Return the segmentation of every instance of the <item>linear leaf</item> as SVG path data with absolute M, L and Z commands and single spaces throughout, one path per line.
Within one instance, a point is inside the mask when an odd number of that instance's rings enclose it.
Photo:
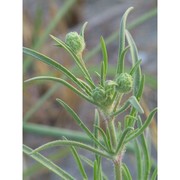
M 138 55 L 138 51 L 135 43 L 130 33 L 126 30 L 126 35 L 128 43 L 130 47 L 130 49 L 132 60 L 132 65 L 135 66 L 135 65 L 138 61 L 139 59 Z M 141 78 L 141 69 L 139 65 L 138 67 L 133 77 L 134 77 L 134 81 L 133 94 L 136 95 L 139 88 L 139 86 Z
M 77 164 L 79 168 L 79 170 L 83 177 L 83 180 L 87 180 L 88 178 L 83 166 L 80 158 L 75 148 L 72 146 L 71 149 L 71 151 Z
M 129 49 L 129 46 L 125 48 L 122 52 L 121 56 L 120 57 L 120 61 L 119 59 L 120 64 L 118 68 L 119 68 L 117 71 L 118 75 L 119 74 L 124 72 L 124 64 L 125 56 Z
M 101 73 L 100 77 L 101 81 L 100 82 L 101 86 L 104 86 L 105 80 L 105 69 L 104 62 L 102 62 L 101 65 Z
M 124 175 L 125 173 L 126 178 L 123 178 L 127 180 L 132 180 L 132 177 L 129 170 L 127 166 L 123 163 L 122 166 L 122 171 Z M 140 179 L 139 178 L 139 180 L 140 180 Z
M 85 22 L 82 27 L 80 31 L 80 35 L 84 38 L 84 34 L 86 26 L 87 26 L 88 22 Z
M 120 139 L 116 150 L 116 154 L 120 152 L 122 150 L 126 137 L 130 131 L 131 131 L 135 129 L 131 127 L 127 127 L 122 134 L 122 135 Z
M 109 151 L 111 151 L 111 149 L 110 145 L 108 141 L 108 139 L 105 133 L 102 128 L 101 128 L 97 126 L 95 126 L 97 130 L 99 130 L 103 138 L 105 144 L 107 148 L 108 146 Z
M 34 159 L 40 163 L 44 166 L 48 168 L 48 169 L 56 174 L 60 177 L 64 179 L 64 180 L 69 179 L 69 180 L 73 180 L 76 178 L 74 178 L 68 173 L 59 167 L 51 161 L 39 153 L 35 152 L 37 153 L 30 154 L 32 153 L 32 149 L 25 145 L 23 145 L 23 152 Z
M 34 77 L 29 79 L 24 82 L 27 83 L 35 81 L 44 80 L 54 81 L 60 83 L 64 85 L 70 89 L 74 92 L 81 97 L 94 104 L 96 104 L 94 101 L 87 96 L 85 95 L 81 92 L 66 81 L 60 78 L 53 77 L 47 76 L 37 76 L 39 77 Z
M 125 105 L 123 105 L 115 112 L 111 114 L 111 116 L 115 116 L 123 112 L 128 108 L 129 108 L 131 104 L 134 108 L 136 108 L 138 112 L 143 113 L 144 112 L 142 108 L 137 100 L 135 96 L 131 96 L 124 104 Z
M 122 18 L 120 24 L 119 40 L 119 45 L 118 60 L 117 73 L 120 73 L 120 67 L 122 67 L 122 64 L 120 63 L 122 63 L 120 59 L 121 59 L 122 53 L 124 51 L 125 45 L 125 37 L 126 23 L 127 17 L 131 10 L 132 12 L 133 8 L 134 7 L 131 7 L 127 9 Z
M 74 119 L 78 124 L 91 139 L 98 145 L 105 150 L 107 149 L 95 138 L 95 137 L 91 132 L 81 120 L 75 112 L 64 102 L 60 99 L 57 98 L 56 100 L 63 106 L 66 110 Z
M 93 146 L 86 145 L 86 144 L 74 141 L 66 140 L 57 140 L 50 142 L 43 145 L 39 147 L 34 150 L 33 150 L 31 154 L 33 154 L 40 151 L 47 149 L 51 147 L 64 146 L 76 146 L 76 147 L 85 149 L 91 152 L 96 153 L 101 156 L 111 159 L 112 159 L 112 156 L 109 154 L 105 152 L 98 149 L 91 147 Z
M 126 101 L 116 112 L 112 113 L 111 117 L 112 116 L 116 116 L 128 109 L 130 106 L 130 105 L 129 101 Z
M 144 131 L 140 136 L 141 144 L 142 151 L 144 156 L 143 169 L 143 179 L 148 179 L 148 178 L 150 174 L 151 167 L 150 156 L 146 140 L 144 135 Z M 138 116 L 138 126 L 139 128 L 142 127 L 142 122 L 140 116 Z
M 134 74 L 139 67 L 142 61 L 143 60 L 138 60 L 135 64 L 131 69 L 129 73 L 131 76 Z
M 99 140 L 99 133 L 97 127 L 96 129 L 96 125 L 98 128 L 100 125 L 99 114 L 97 109 L 95 109 L 95 117 L 94 122 L 93 133 L 96 139 Z M 98 147 L 97 143 L 94 143 L 94 147 L 97 148 L 98 148 Z M 97 160 L 99 156 L 97 155 L 95 155 L 95 157 Z
M 135 149 L 134 147 L 136 155 L 137 169 L 137 179 L 142 179 L 142 167 L 143 169 L 142 157 L 140 149 L 140 145 L 137 139 L 135 139 Z
M 40 53 L 28 48 L 24 47 L 23 50 L 24 53 L 33 57 L 45 63 L 46 64 L 47 64 L 61 71 L 62 72 L 68 77 L 76 84 L 80 87 L 83 88 L 82 84 L 78 81 L 78 80 L 70 71 L 60 64 L 54 60 Z
M 153 172 L 151 179 L 152 180 L 156 180 L 157 178 L 157 166 Z
M 104 70 L 105 71 L 104 74 L 104 79 L 106 79 L 106 76 L 108 68 L 108 55 L 106 45 L 103 37 L 101 36 L 100 40 L 101 44 L 101 48 L 103 56 L 103 60 Z
M 141 79 L 140 86 L 139 84 L 139 89 L 136 96 L 136 97 L 139 102 L 142 96 L 145 82 L 145 75 L 143 75 Z
M 131 136 L 126 139 L 126 143 L 127 142 L 137 137 L 142 134 L 147 127 L 148 127 L 152 120 L 154 116 L 157 111 L 157 108 L 156 108 L 152 111 L 151 112 L 147 118 L 144 123 L 138 131 L 136 132 Z
M 140 113 L 144 113 L 144 112 L 136 97 L 135 96 L 131 96 L 128 100 L 133 107 Z

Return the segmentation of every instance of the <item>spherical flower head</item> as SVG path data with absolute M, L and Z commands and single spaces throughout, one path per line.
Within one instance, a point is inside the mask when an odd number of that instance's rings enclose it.
M 79 54 L 82 53 L 85 48 L 85 45 L 84 38 L 76 32 L 71 32 L 67 34 L 65 39 L 65 43 L 70 47 L 75 54 Z
M 127 73 L 121 73 L 116 79 L 117 87 L 116 85 L 116 90 L 121 93 L 127 93 L 131 91 L 133 84 L 133 80 L 132 76 Z
M 92 92 L 92 96 L 95 102 L 97 102 L 101 104 L 101 103 L 105 102 L 106 98 L 106 95 L 104 89 L 103 89 L 100 87 L 96 87 Z

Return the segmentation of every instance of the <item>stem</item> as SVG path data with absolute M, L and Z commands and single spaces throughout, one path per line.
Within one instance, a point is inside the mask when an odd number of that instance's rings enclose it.
M 116 162 L 114 162 L 115 174 L 115 179 L 118 180 L 122 180 L 122 171 L 121 164 L 122 166 L 121 158 Z

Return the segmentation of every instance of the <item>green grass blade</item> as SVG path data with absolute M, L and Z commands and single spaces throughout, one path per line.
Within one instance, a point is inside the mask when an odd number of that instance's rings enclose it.
M 135 43 L 130 33 L 126 30 L 126 35 L 128 43 L 130 47 L 130 49 L 132 60 L 132 65 L 135 66 L 135 65 L 138 61 L 139 59 L 138 55 L 138 51 Z M 141 79 L 141 69 L 139 65 L 135 73 L 134 72 L 133 80 L 134 78 L 133 83 L 134 81 L 133 85 L 134 83 L 133 88 L 133 94 L 136 95 L 139 88 L 139 86 Z
M 47 39 L 48 38 L 50 33 L 51 33 L 58 23 L 59 23 L 66 13 L 68 13 L 69 9 L 75 4 L 76 0 L 69 0 L 67 1 L 66 1 L 62 7 L 63 8 L 60 8 L 55 16 L 49 24 L 45 29 L 41 36 L 37 41 L 36 39 L 36 43 L 32 48 L 36 50 L 39 50 L 40 48 Z M 28 59 L 24 62 L 23 67 L 24 65 L 24 71 L 28 71 L 27 70 L 31 64 L 32 62 L 33 61 L 28 61 Z
M 83 166 L 80 158 L 75 148 L 72 146 L 71 149 L 71 151 L 76 162 L 79 168 L 79 170 L 83 177 L 83 180 L 87 180 L 88 178 Z
M 157 167 L 156 167 L 152 175 L 151 180 L 157 180 Z
M 25 83 L 29 83 L 34 81 L 38 81 L 40 80 L 45 81 L 49 80 L 47 81 L 54 81 L 60 83 L 64 85 L 70 89 L 75 93 L 81 97 L 85 99 L 93 104 L 96 104 L 94 101 L 87 96 L 85 95 L 81 92 L 66 81 L 60 78 L 53 77 L 47 76 L 40 76 L 32 78 L 31 78 L 25 81 Z
M 137 139 L 135 139 L 135 146 L 134 147 L 136 156 L 137 168 L 137 179 L 142 179 L 142 168 L 143 170 L 142 156 L 140 148 L 140 145 Z
M 121 138 L 120 139 L 115 153 L 118 154 L 123 148 L 126 137 L 130 131 L 134 130 L 135 129 L 131 127 L 127 127 L 122 134 Z
M 112 159 L 112 155 L 109 154 L 101 150 L 95 148 L 91 146 L 87 145 L 86 144 L 74 141 L 66 140 L 57 140 L 50 142 L 43 145 L 39 147 L 32 151 L 34 152 L 30 153 L 33 154 L 40 151 L 53 147 L 62 146 L 74 146 L 80 148 L 85 149 L 91 152 L 95 153 L 99 155 L 107 158 Z
M 126 23 L 127 17 L 130 12 L 131 10 L 132 12 L 133 7 L 129 7 L 131 8 L 128 8 L 124 14 L 120 23 L 120 27 L 119 38 L 119 47 L 118 58 L 117 71 L 118 75 L 120 72 L 121 74 L 120 69 L 122 66 L 123 68 L 122 64 L 122 60 L 121 55 L 122 57 L 122 52 L 124 51 L 125 47 L 125 37 Z
M 140 113 L 144 113 L 144 112 L 136 97 L 135 96 L 131 96 L 128 100 L 133 107 Z
M 106 76 L 108 68 L 108 55 L 106 45 L 103 37 L 101 36 L 100 40 L 102 53 L 103 57 L 104 72 L 104 79 L 106 79 Z
M 62 72 L 68 77 L 75 83 L 79 86 L 83 88 L 82 84 L 81 84 L 78 80 L 70 71 L 60 64 L 54 60 L 40 53 L 28 48 L 24 47 L 23 50 L 24 53 L 33 57 L 45 63 L 46 64 L 47 64 Z
M 42 165 L 46 167 L 51 171 L 58 175 L 60 177 L 64 179 L 65 180 L 69 179 L 70 180 L 75 180 L 75 178 L 74 178 L 68 173 L 59 167 L 51 161 L 39 153 L 35 152 L 37 153 L 30 154 L 32 153 L 32 149 L 25 145 L 23 145 L 23 152 L 34 159 L 38 162 L 42 164 Z
M 123 163 L 122 166 L 122 172 L 126 178 L 123 179 L 125 180 L 132 180 L 132 177 L 129 170 L 127 166 Z M 140 180 L 139 178 L 138 180 Z
M 78 124 L 91 139 L 98 145 L 106 151 L 106 149 L 95 137 L 91 132 L 81 120 L 78 116 L 66 103 L 59 99 L 56 99 L 65 109 L 74 119 Z
M 127 142 L 137 137 L 142 134 L 147 127 L 148 127 L 152 120 L 154 116 L 157 111 L 157 108 L 155 108 L 155 109 L 151 111 L 151 112 L 147 118 L 144 123 L 139 130 L 132 135 L 126 139 L 126 143 Z

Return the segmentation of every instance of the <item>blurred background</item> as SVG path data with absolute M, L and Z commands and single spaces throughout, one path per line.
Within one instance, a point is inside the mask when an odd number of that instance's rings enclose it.
M 97 83 L 95 71 L 99 72 L 102 56 L 99 46 L 100 36 L 103 36 L 107 45 L 110 67 L 108 74 L 109 79 L 113 79 L 116 66 L 119 45 L 118 38 L 118 33 L 121 17 L 128 7 L 132 6 L 135 8 L 128 17 L 127 22 L 129 29 L 138 47 L 140 58 L 142 58 L 142 66 L 143 72 L 146 76 L 146 82 L 145 89 L 141 103 L 145 111 L 144 119 L 148 115 L 150 110 L 157 106 L 157 19 L 156 14 L 157 0 L 75 0 L 23 0 L 23 45 L 38 51 L 56 60 L 60 63 L 67 67 L 76 75 L 80 77 L 80 74 L 70 56 L 62 49 L 55 46 L 53 41 L 48 35 L 51 34 L 64 40 L 66 33 L 73 31 L 79 32 L 81 27 L 85 21 L 89 21 L 85 32 L 86 48 L 83 56 L 90 72 Z M 33 149 L 47 142 L 61 138 L 62 128 L 79 132 L 80 128 L 65 111 L 55 100 L 57 97 L 63 99 L 80 117 L 87 125 L 92 130 L 94 115 L 94 106 L 86 102 L 73 93 L 67 88 L 54 83 L 46 82 L 41 82 L 23 86 L 23 114 L 24 118 L 23 133 L 23 139 L 24 143 Z M 73 157 L 69 152 L 68 148 L 53 148 L 42 153 L 46 156 L 50 156 L 55 162 L 74 176 L 79 180 L 78 172 Z M 63 76 L 59 72 L 42 63 L 35 60 L 28 56 L 24 56 L 23 69 L 23 80 L 40 75 Z M 23 166 L 24 170 L 23 177 L 27 180 L 35 180 L 39 179 L 48 180 L 60 179 L 30 158 L 24 155 L 24 161 Z M 146 134 L 149 140 L 152 156 L 152 162 L 156 165 L 157 158 L 156 154 L 157 144 L 157 122 L 155 118 Z M 131 168 L 131 172 L 135 180 L 136 172 L 133 154 L 130 147 L 127 154 L 123 159 Z M 113 179 L 112 163 L 104 161 L 103 167 L 109 179 Z M 126 66 L 131 68 L 131 59 L 129 54 L 126 55 Z M 92 172 L 92 168 L 86 164 L 86 168 L 88 172 L 90 179 L 93 179 Z M 92 155 L 80 150 L 82 154 L 91 158 Z

